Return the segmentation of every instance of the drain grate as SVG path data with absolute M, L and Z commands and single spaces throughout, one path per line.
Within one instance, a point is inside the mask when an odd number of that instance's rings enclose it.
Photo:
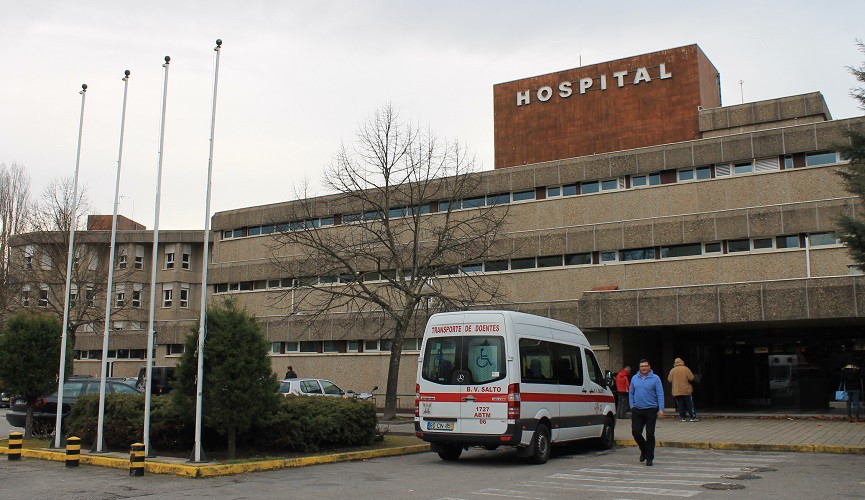
M 724 475 L 720 476 L 724 479 L 743 480 L 762 479 L 762 476 L 750 473 L 743 473 L 741 474 L 734 474 Z
M 769 467 L 746 467 L 742 469 L 752 473 L 767 472 L 773 472 L 777 471 L 777 469 Z
M 710 490 L 740 490 L 745 488 L 745 486 L 740 484 L 730 483 L 708 483 L 700 485 L 704 488 Z

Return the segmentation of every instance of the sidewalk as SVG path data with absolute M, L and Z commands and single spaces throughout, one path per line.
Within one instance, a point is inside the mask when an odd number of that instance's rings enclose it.
M 733 418 L 725 416 L 720 418 L 704 418 L 699 422 L 681 422 L 676 418 L 665 418 L 658 421 L 655 435 L 659 446 L 698 448 L 811 452 L 865 454 L 865 422 L 851 423 L 839 420 L 770 418 Z M 630 420 L 624 419 L 617 422 L 616 443 L 623 446 L 636 446 L 630 435 Z M 414 422 L 387 423 L 382 421 L 379 426 L 394 435 L 414 435 Z

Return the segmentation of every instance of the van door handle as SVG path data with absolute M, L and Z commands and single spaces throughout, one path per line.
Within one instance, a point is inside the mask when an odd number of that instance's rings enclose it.
M 461 401 L 466 402 L 472 402 L 476 401 L 476 398 L 474 397 L 475 396 L 469 395 L 462 398 Z
M 587 390 L 586 389 L 582 389 L 582 393 L 587 393 Z

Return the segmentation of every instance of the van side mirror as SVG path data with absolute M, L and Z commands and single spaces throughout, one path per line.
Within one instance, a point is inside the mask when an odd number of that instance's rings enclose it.
M 606 387 L 612 387 L 613 385 L 613 376 L 611 371 L 606 369 L 604 379 L 604 383 Z

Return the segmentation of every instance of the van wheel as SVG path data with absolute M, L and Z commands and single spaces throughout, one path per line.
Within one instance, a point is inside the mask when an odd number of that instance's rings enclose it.
M 595 440 L 595 443 L 598 448 L 605 450 L 611 449 L 615 443 L 615 422 L 613 418 L 607 415 L 604 420 L 604 424 L 601 436 Z
M 533 439 L 534 452 L 529 458 L 530 462 L 537 464 L 542 464 L 548 461 L 551 451 L 551 440 L 549 427 L 545 424 L 539 424 L 535 432 Z
M 458 460 L 462 452 L 462 448 L 457 446 L 448 445 L 444 445 L 442 451 L 439 451 L 438 454 L 442 460 L 449 461 L 454 461 Z

